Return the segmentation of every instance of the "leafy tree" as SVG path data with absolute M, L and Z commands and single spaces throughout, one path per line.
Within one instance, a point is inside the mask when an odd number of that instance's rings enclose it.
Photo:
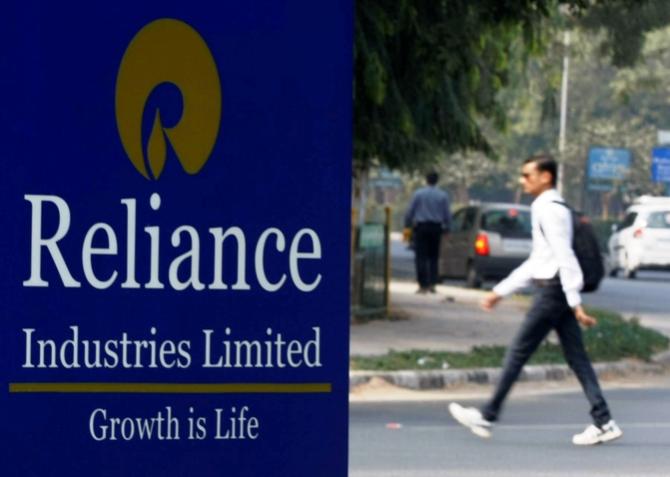
M 359 0 L 356 4 L 354 111 L 354 170 L 357 175 L 353 194 L 359 198 L 360 222 L 366 207 L 367 172 L 372 164 L 384 165 L 392 169 L 417 170 L 423 165 L 434 163 L 439 155 L 472 149 L 493 156 L 493 151 L 476 118 L 486 116 L 498 128 L 504 127 L 506 114 L 496 99 L 497 93 L 506 85 L 509 66 L 509 46 L 521 35 L 530 51 L 535 47 L 542 19 L 548 17 L 558 4 L 556 0 Z M 584 8 L 588 0 L 562 0 L 566 4 Z
M 492 157 L 494 150 L 482 126 L 481 118 L 485 118 L 493 129 L 502 130 L 507 123 L 507 110 L 499 100 L 499 93 L 510 84 L 510 75 L 519 63 L 542 51 L 548 40 L 546 24 L 565 17 L 579 20 L 585 29 L 605 31 L 607 36 L 601 41 L 601 49 L 609 53 L 617 66 L 631 63 L 639 54 L 646 31 L 667 23 L 669 15 L 667 0 L 357 0 L 356 8 L 354 112 L 355 118 L 354 164 L 356 170 L 367 170 L 372 164 L 382 164 L 394 169 L 415 170 L 434 162 L 439 154 L 476 150 Z M 564 15 L 558 16 L 559 7 L 565 7 Z
M 476 114 L 487 115 L 502 127 L 505 116 L 494 96 L 507 83 L 508 45 L 522 33 L 531 47 L 541 19 L 548 15 L 553 2 L 549 0 L 519 0 L 515 1 L 483 0 L 475 2 L 468 0 L 358 0 L 357 5 L 355 55 L 355 127 L 354 160 L 357 167 L 366 168 L 374 160 L 395 169 L 415 168 L 421 162 L 432 161 L 436 149 L 449 152 L 470 148 L 492 152 L 476 121 Z
M 601 2 L 591 7 L 588 11 L 579 21 L 579 25 L 586 31 L 604 31 L 605 39 L 600 42 L 599 48 L 601 55 L 611 57 L 613 65 L 617 67 L 629 67 L 636 63 L 640 57 L 644 46 L 646 32 L 663 27 L 670 21 L 670 4 L 665 0 L 655 0 L 639 1 L 630 0 L 623 2 Z

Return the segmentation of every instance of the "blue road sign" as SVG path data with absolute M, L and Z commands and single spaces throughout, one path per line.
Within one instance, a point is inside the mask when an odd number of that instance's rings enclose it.
M 620 180 L 624 180 L 629 171 L 631 163 L 631 154 L 628 149 L 618 148 L 614 148 L 592 147 L 589 151 L 587 169 L 587 175 L 589 179 Z
M 2 146 L 0 233 L 0 402 L 2 475 L 11 476 L 347 476 L 349 275 L 352 45 L 353 6 L 351 1 L 137 2 L 123 0 L 111 3 L 8 2 L 0 19 L 0 142 Z
M 652 149 L 651 181 L 655 182 L 661 182 L 670 183 L 670 147 L 657 147 Z

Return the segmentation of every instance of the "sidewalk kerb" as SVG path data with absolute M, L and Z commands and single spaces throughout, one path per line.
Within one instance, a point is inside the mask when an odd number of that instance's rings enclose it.
M 349 382 L 350 390 L 359 385 L 364 384 L 375 378 L 379 378 L 398 387 L 416 390 L 431 390 L 452 388 L 463 384 L 494 384 L 499 381 L 502 370 L 499 368 L 477 368 L 473 369 L 445 370 L 413 370 L 391 371 L 349 371 Z M 607 375 L 626 376 L 634 373 L 647 374 L 660 374 L 669 367 L 667 362 L 655 362 L 649 363 L 644 363 L 629 361 L 594 363 L 594 369 L 599 378 Z M 532 382 L 551 381 L 562 381 L 574 375 L 567 364 L 561 365 L 533 365 L 525 366 L 518 381 Z

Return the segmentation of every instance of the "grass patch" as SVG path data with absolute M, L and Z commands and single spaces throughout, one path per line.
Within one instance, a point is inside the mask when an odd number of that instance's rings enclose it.
M 613 361 L 624 358 L 637 358 L 648 362 L 655 353 L 668 349 L 670 342 L 669 338 L 655 330 L 642 326 L 637 318 L 626 320 L 616 313 L 603 310 L 593 309 L 589 310 L 598 320 L 598 325 L 584 331 L 584 339 L 587 350 L 594 361 Z
M 589 355 L 594 362 L 615 361 L 625 358 L 636 358 L 647 362 L 657 352 L 668 349 L 670 341 L 667 337 L 656 331 L 642 326 L 636 318 L 625 320 L 619 314 L 599 309 L 590 309 L 587 311 L 598 319 L 598 326 L 583 331 L 584 341 Z M 360 370 L 395 370 L 418 369 L 457 369 L 501 366 L 506 348 L 502 346 L 476 346 L 469 352 L 442 352 L 422 350 L 390 351 L 387 355 L 368 357 L 351 357 L 351 369 Z M 544 342 L 528 362 L 532 364 L 561 364 L 565 362 L 559 345 Z

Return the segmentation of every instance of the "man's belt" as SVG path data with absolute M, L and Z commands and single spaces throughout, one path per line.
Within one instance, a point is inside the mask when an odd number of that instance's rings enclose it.
M 559 286 L 561 285 L 560 278 L 557 276 L 547 279 L 533 279 L 532 282 L 536 287 L 542 287 L 540 288 L 546 287 Z

